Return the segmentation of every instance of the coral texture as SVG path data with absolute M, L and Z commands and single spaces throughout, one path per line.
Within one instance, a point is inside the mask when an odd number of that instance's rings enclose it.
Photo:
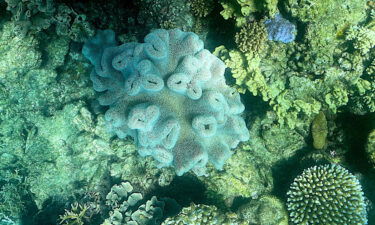
M 242 224 L 234 213 L 225 213 L 219 210 L 215 206 L 201 205 L 202 204 L 197 205 L 192 202 L 191 206 L 183 208 L 181 212 L 177 215 L 173 217 L 169 218 L 162 223 L 162 225 L 185 225 L 189 224 L 200 225 L 231 225 L 238 224 L 238 225 Z
M 275 18 L 267 20 L 264 22 L 268 33 L 268 39 L 274 41 L 279 41 L 284 43 L 288 43 L 294 41 L 296 33 L 296 29 L 295 25 L 290 22 L 282 17 L 281 14 L 276 14 Z
M 265 27 L 263 23 L 254 21 L 256 22 L 254 22 L 248 23 L 243 26 L 240 31 L 236 33 L 235 37 L 235 41 L 240 51 L 244 53 L 251 53 L 255 55 L 262 51 L 264 48 L 267 35 L 267 32 Z
M 134 138 L 138 147 L 138 151 L 141 156 L 151 155 L 157 162 L 159 167 L 174 166 L 179 176 L 192 169 L 197 175 L 204 175 L 207 162 L 212 163 L 217 169 L 221 169 L 225 161 L 232 153 L 231 149 L 236 147 L 240 141 L 249 140 L 249 135 L 244 121 L 240 116 L 244 107 L 237 92 L 225 84 L 224 72 L 225 67 L 223 62 L 203 48 L 203 43 L 196 34 L 182 31 L 178 29 L 168 30 L 158 29 L 147 35 L 143 44 L 135 43 L 127 43 L 117 47 L 113 30 L 99 31 L 96 37 L 85 43 L 82 51 L 95 67 L 91 75 L 95 90 L 102 93 L 98 99 L 100 104 L 110 106 L 105 116 L 109 126 L 121 139 L 129 135 Z
M 278 0 L 265 0 L 261 1 L 253 0 L 219 0 L 220 3 L 224 9 L 220 12 L 224 19 L 228 19 L 231 18 L 235 19 L 237 27 L 240 27 L 244 25 L 248 22 L 254 20 L 255 14 L 258 13 L 264 13 L 272 17 L 276 13 L 278 9 L 277 8 Z
M 86 16 L 82 14 L 78 14 L 73 10 L 64 4 L 57 4 L 52 0 L 47 0 L 43 1 L 39 0 L 4 0 L 7 4 L 7 10 L 13 14 L 12 19 L 15 23 L 14 33 L 24 37 L 29 31 L 36 32 L 48 29 L 51 25 L 55 25 L 55 30 L 58 35 L 70 37 L 72 40 L 82 42 L 94 34 L 93 27 L 86 20 Z
M 307 169 L 299 176 L 293 182 L 288 193 L 287 205 L 291 221 L 295 224 L 329 224 L 333 225 L 350 224 L 358 224 L 360 225 L 367 224 L 366 211 L 366 207 L 361 186 L 357 178 L 342 167 L 334 164 L 329 165 L 315 166 Z
M 112 209 L 110 212 L 110 217 L 104 221 L 103 225 L 155 225 L 159 224 L 162 218 L 164 206 L 164 202 L 160 201 L 154 196 L 143 204 L 140 203 L 143 202 L 143 195 L 140 193 L 133 192 L 133 186 L 128 182 L 123 182 L 118 185 L 114 185 L 109 192 L 106 197 L 106 205 Z

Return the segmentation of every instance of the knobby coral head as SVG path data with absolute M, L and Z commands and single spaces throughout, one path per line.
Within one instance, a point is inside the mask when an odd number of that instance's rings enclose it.
M 104 116 L 111 131 L 116 133 L 118 137 L 123 138 L 129 135 L 135 139 L 139 154 L 143 156 L 152 156 L 156 161 L 158 167 L 174 166 L 178 176 L 192 169 L 198 175 L 205 175 L 206 163 L 211 162 L 217 169 L 222 169 L 224 163 L 232 154 L 231 149 L 235 148 L 241 141 L 249 140 L 249 133 L 243 118 L 239 115 L 243 112 L 244 107 L 237 92 L 226 84 L 224 76 L 225 66 L 223 62 L 204 48 L 203 43 L 196 34 L 189 32 L 184 32 L 178 29 L 168 30 L 158 29 L 145 36 L 144 43 L 126 43 L 118 46 L 115 40 L 115 33 L 110 30 L 99 31 L 95 37 L 85 43 L 82 51 L 85 57 L 95 66 L 91 74 L 94 89 L 100 93 L 98 99 L 101 105 L 110 106 Z

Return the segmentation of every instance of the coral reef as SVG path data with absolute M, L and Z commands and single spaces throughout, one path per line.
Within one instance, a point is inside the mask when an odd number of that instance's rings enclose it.
M 135 138 L 140 156 L 153 156 L 159 167 L 174 166 L 179 176 L 192 169 L 197 175 L 204 175 L 207 162 L 211 162 L 217 169 L 221 169 L 226 159 L 230 157 L 231 153 L 230 149 L 236 147 L 240 141 L 244 141 L 249 138 L 245 123 L 239 115 L 244 109 L 239 94 L 225 84 L 224 73 L 224 64 L 217 58 L 204 49 L 202 41 L 193 33 L 186 33 L 176 29 L 174 30 L 157 30 L 145 36 L 145 44 L 129 43 L 116 47 L 114 33 L 109 30 L 99 32 L 95 38 L 85 43 L 82 52 L 95 67 L 91 75 L 95 90 L 103 93 L 98 98 L 100 104 L 111 106 L 104 116 L 111 128 L 121 139 L 129 135 Z
M 290 213 L 290 219 L 295 224 L 345 224 L 367 224 L 366 206 L 363 192 L 360 184 L 356 177 L 339 165 L 329 165 L 316 166 L 306 169 L 302 174 L 297 177 L 291 185 L 288 194 L 287 206 Z

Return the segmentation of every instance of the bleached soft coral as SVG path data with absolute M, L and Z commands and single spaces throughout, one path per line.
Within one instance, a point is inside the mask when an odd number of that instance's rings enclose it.
M 160 29 L 152 32 L 145 37 L 145 43 L 128 43 L 118 46 L 115 40 L 114 32 L 109 30 L 99 31 L 98 35 L 84 45 L 83 53 L 95 67 L 91 75 L 95 90 L 101 93 L 98 100 L 100 104 L 110 106 L 105 116 L 109 126 L 121 139 L 129 135 L 134 138 L 138 147 L 138 151 L 141 156 L 151 156 L 158 162 L 158 167 L 173 166 L 179 176 L 192 169 L 198 175 L 205 175 L 205 167 L 208 162 L 212 163 L 217 169 L 221 169 L 225 161 L 232 153 L 231 149 L 236 147 L 240 141 L 248 140 L 249 136 L 244 120 L 240 116 L 244 108 L 239 95 L 235 90 L 226 85 L 224 75 L 225 66 L 223 62 L 203 48 L 203 43 L 196 34 L 179 30 L 164 30 Z

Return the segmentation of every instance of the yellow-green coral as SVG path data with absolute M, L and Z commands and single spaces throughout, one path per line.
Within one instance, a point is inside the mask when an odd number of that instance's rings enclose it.
M 236 20 L 236 25 L 240 27 L 247 23 L 249 21 L 253 20 L 254 14 L 260 12 L 265 13 L 271 16 L 275 15 L 277 11 L 277 6 L 278 0 L 221 0 L 220 2 L 223 8 L 221 14 L 224 19 L 228 19 L 232 18 Z
M 265 28 L 264 24 L 261 20 L 260 22 L 254 21 L 255 22 L 247 23 L 242 27 L 240 31 L 236 33 L 235 37 L 235 41 L 240 51 L 244 53 L 248 53 L 252 54 L 257 55 L 265 48 L 265 43 L 267 36 L 267 32 Z
M 356 50 L 360 50 L 358 51 L 363 55 L 367 54 L 375 45 L 375 29 L 373 30 L 366 27 L 352 26 L 348 29 L 348 31 L 346 37 L 347 40 L 353 41 L 353 45 Z
M 211 13 L 215 5 L 215 4 L 214 0 L 189 0 L 189 3 L 190 9 L 194 16 L 199 17 L 205 17 Z
M 88 207 L 87 205 L 83 205 L 76 203 L 75 203 L 71 205 L 71 210 L 65 210 L 65 214 L 60 216 L 60 220 L 59 224 L 70 225 L 84 225 L 87 220 L 89 219 L 86 213 L 88 209 Z

